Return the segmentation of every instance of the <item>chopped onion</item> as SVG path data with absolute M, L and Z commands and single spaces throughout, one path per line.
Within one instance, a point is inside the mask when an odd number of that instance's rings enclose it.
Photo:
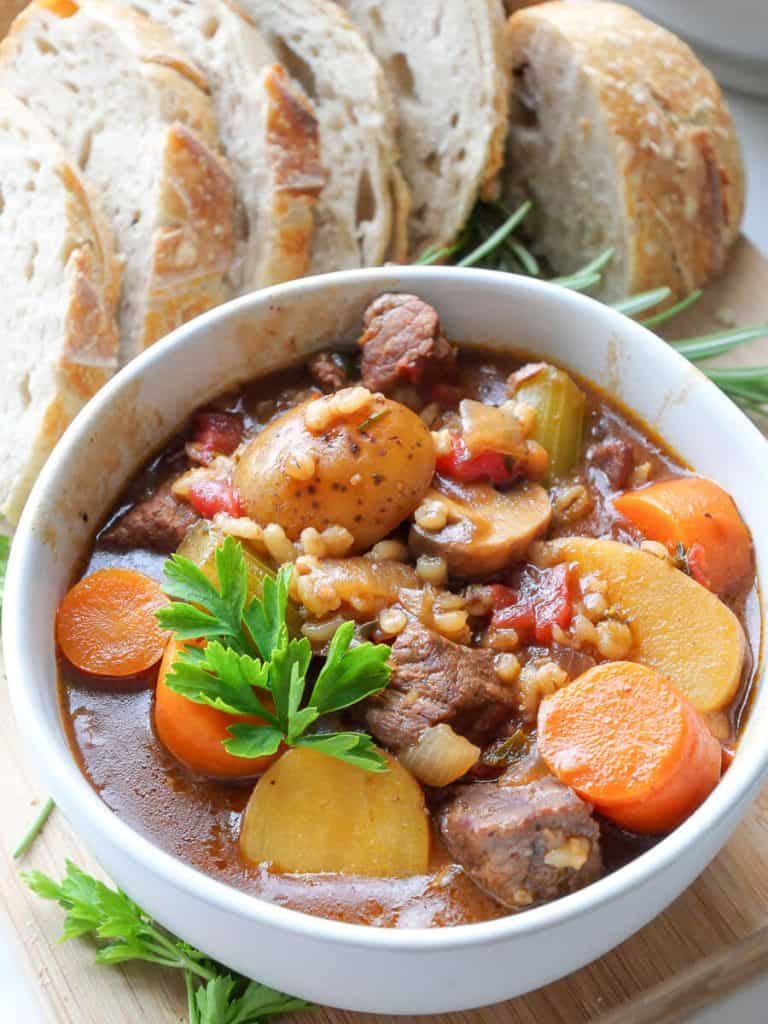
M 463 440 L 472 454 L 488 451 L 492 451 L 517 457 L 523 457 L 525 450 L 525 435 L 522 423 L 507 409 L 489 405 L 473 400 L 466 399 L 461 401 L 459 408 L 461 420 Z
M 446 723 L 426 729 L 415 744 L 400 752 L 399 760 L 418 780 L 427 785 L 437 787 L 445 786 L 464 775 L 479 759 L 482 750 L 464 737 L 460 736 Z

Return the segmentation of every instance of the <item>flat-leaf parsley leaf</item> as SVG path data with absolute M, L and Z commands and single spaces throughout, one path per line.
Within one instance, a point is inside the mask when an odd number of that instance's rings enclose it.
M 176 600 L 156 613 L 161 626 L 173 632 L 177 640 L 202 639 L 206 646 L 182 646 L 165 680 L 167 687 L 188 699 L 234 715 L 259 717 L 263 725 L 247 721 L 230 724 L 224 746 L 231 755 L 248 758 L 274 755 L 281 745 L 306 746 L 369 771 L 387 771 L 387 763 L 369 736 L 358 732 L 310 733 L 306 731 L 325 713 L 342 710 L 384 689 L 389 681 L 389 647 L 365 642 L 352 647 L 354 623 L 342 623 L 332 639 L 326 659 L 306 702 L 307 677 L 313 655 L 308 639 L 291 637 L 286 622 L 292 566 L 282 566 L 275 578 L 265 577 L 261 596 L 247 601 L 247 566 L 241 545 L 229 536 L 215 552 L 218 589 L 192 561 L 175 554 L 165 564 L 165 592 Z

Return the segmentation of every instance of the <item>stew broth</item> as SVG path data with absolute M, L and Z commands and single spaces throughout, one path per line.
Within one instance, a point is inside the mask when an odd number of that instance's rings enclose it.
M 105 803 L 119 818 L 164 850 L 217 879 L 276 904 L 329 918 L 378 926 L 419 927 L 462 924 L 496 918 L 510 912 L 474 884 L 451 860 L 434 828 L 429 874 L 405 879 L 378 879 L 320 875 L 291 876 L 246 863 L 239 854 L 238 835 L 251 784 L 218 782 L 193 776 L 159 742 L 152 725 L 154 670 L 141 677 L 97 685 L 61 658 L 61 710 L 71 745 L 83 773 Z M 637 465 L 646 464 L 653 479 L 686 474 L 688 470 L 640 425 L 597 390 L 580 382 L 588 397 L 587 442 L 606 436 L 630 442 Z M 243 415 L 247 435 L 257 433 L 268 420 L 309 393 L 314 384 L 304 368 L 263 378 L 214 404 L 218 408 Z M 461 354 L 459 384 L 462 395 L 497 404 L 505 399 L 507 376 L 520 365 L 520 360 L 487 353 Z M 616 513 L 609 500 L 611 490 L 599 472 L 588 477 L 595 504 L 591 513 L 574 525 L 552 527 L 549 536 L 566 533 L 638 542 L 638 535 Z M 85 566 L 85 574 L 107 566 L 128 566 L 160 579 L 165 557 L 142 549 L 117 552 L 105 546 L 98 536 Z M 183 435 L 179 436 L 132 482 L 111 521 L 176 467 L 183 466 Z M 650 847 L 658 839 L 632 835 L 601 821 L 605 867 L 609 872 Z M 753 581 L 749 583 L 728 602 L 744 624 L 750 642 L 755 639 L 758 612 Z M 740 713 L 748 697 L 752 669 L 750 656 L 746 659 L 741 691 L 729 710 L 728 750 L 735 745 Z M 579 474 L 586 480 L 588 470 L 583 464 Z

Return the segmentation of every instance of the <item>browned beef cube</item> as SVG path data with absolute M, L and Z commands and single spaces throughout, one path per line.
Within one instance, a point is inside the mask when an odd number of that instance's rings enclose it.
M 340 360 L 331 353 L 322 351 L 311 358 L 309 364 L 309 372 L 315 384 L 325 393 L 331 393 L 346 387 L 350 382 L 346 371 Z
M 627 485 L 634 468 L 634 452 L 632 444 L 622 439 L 609 439 L 593 446 L 588 450 L 587 459 L 589 464 L 598 468 L 604 473 L 611 487 L 615 490 L 623 490 Z
M 187 504 L 175 498 L 171 491 L 172 479 L 161 484 L 148 498 L 136 503 L 102 534 L 99 539 L 100 543 L 118 550 L 141 548 L 167 554 L 176 551 L 190 528 L 199 518 L 196 512 Z
M 411 622 L 396 639 L 391 654 L 392 675 L 388 688 L 367 703 L 366 720 L 369 730 L 380 742 L 395 750 L 415 743 L 426 728 L 442 723 L 452 724 L 457 731 L 481 741 L 515 713 L 516 701 L 514 688 L 501 682 L 495 671 L 493 652 L 455 644 L 417 622 Z
M 439 828 L 449 852 L 478 886 L 512 909 L 520 909 L 570 893 L 595 880 L 602 871 L 599 829 L 592 816 L 591 808 L 570 789 L 553 778 L 545 778 L 522 785 L 503 785 L 496 781 L 457 786 L 438 814 Z
M 457 353 L 442 334 L 438 315 L 432 307 L 414 295 L 386 293 L 378 297 L 366 310 L 363 320 L 365 331 L 358 341 L 363 350 L 361 369 L 362 383 L 371 390 L 387 392 L 399 384 L 417 385 L 428 379 L 437 382 L 453 375 Z

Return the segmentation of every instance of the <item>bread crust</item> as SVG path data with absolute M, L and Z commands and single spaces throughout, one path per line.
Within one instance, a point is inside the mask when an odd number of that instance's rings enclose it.
M 46 394 L 36 394 L 35 403 L 24 411 L 24 416 L 35 415 L 35 423 L 12 455 L 13 465 L 4 465 L 1 513 L 14 525 L 19 518 L 30 489 L 45 460 L 70 421 L 116 370 L 119 339 L 115 316 L 120 294 L 121 261 L 117 258 L 111 231 L 96 199 L 77 168 L 45 128 L 20 101 L 0 89 L 0 111 L 11 118 L 25 140 L 34 143 L 34 160 L 47 163 L 54 179 L 60 183 L 62 224 L 56 229 L 63 239 L 60 257 L 64 281 L 61 305 L 58 309 L 58 336 L 46 338 L 44 357 L 50 367 Z M 28 365 L 15 363 L 15 372 L 37 373 L 40 354 L 29 347 Z M 7 300 L 11 299 L 12 275 L 25 273 L 21 266 L 6 267 L 9 276 Z M 29 191 L 29 203 L 40 202 L 36 192 Z M 19 423 L 5 424 L 14 437 Z M 9 389 L 19 382 L 7 379 Z M 4 172 L 11 175 L 10 165 L 4 165 Z M 6 146 L 15 144 L 14 140 L 4 139 Z
M 425 249 L 449 244 L 463 227 L 478 197 L 492 199 L 498 195 L 498 175 L 503 163 L 508 120 L 509 89 L 504 17 L 500 0 L 477 0 L 463 5 L 451 0 L 434 0 L 421 5 L 402 0 L 339 0 L 379 61 L 395 103 L 398 122 L 398 142 L 402 172 L 412 193 L 408 227 L 410 255 L 418 257 Z
M 307 98 L 287 76 L 283 67 L 277 64 L 265 70 L 263 83 L 267 99 L 266 124 L 266 142 L 274 183 L 271 231 L 274 240 L 272 258 L 264 274 L 270 282 L 295 279 L 308 273 L 314 226 L 313 211 L 327 176 L 320 160 L 320 144 L 318 123 L 312 106 Z
M 229 298 L 225 279 L 233 253 L 233 193 L 231 179 L 223 161 L 184 124 L 173 123 L 167 131 L 157 213 L 157 226 L 153 241 L 153 260 L 147 288 L 147 300 L 142 347 L 147 347 L 177 327 Z
M 217 128 L 204 74 L 175 47 L 168 31 L 135 11 L 104 0 L 66 0 L 48 0 L 30 4 L 15 20 L 6 39 L 0 45 L 0 75 L 14 89 L 13 75 L 21 59 L 22 42 L 55 23 L 57 17 L 73 21 L 80 16 L 88 19 L 84 31 L 96 23 L 107 26 L 110 34 L 120 41 L 121 50 L 150 87 L 163 142 L 158 150 L 162 160 L 155 177 L 156 185 L 142 212 L 153 226 L 147 273 L 142 280 L 142 294 L 125 294 L 119 315 L 121 335 L 120 363 L 124 364 L 174 327 L 231 297 L 225 281 L 234 253 L 233 224 L 233 185 L 227 164 L 219 154 Z M 46 99 L 41 82 L 28 79 L 22 85 L 34 97 L 35 109 L 44 117 Z M 48 124 L 55 134 L 58 130 L 54 118 Z M 103 192 L 106 207 L 110 198 Z
M 729 249 L 738 236 L 744 208 L 744 171 L 735 127 L 717 82 L 683 41 L 625 6 L 593 1 L 576 4 L 549 2 L 519 10 L 507 23 L 513 72 L 525 66 L 535 38 L 542 33 L 557 33 L 567 43 L 572 59 L 596 96 L 602 119 L 610 134 L 623 208 L 620 212 L 625 234 L 625 295 L 667 284 L 677 300 L 721 273 Z M 595 144 L 591 123 L 582 124 L 584 146 Z M 511 159 L 515 160 L 515 125 L 510 129 Z M 509 172 L 525 181 L 525 166 Z
M 182 0 L 119 0 L 122 7 L 131 7 L 163 26 L 206 76 L 210 98 L 219 123 L 220 142 L 235 184 L 234 231 L 235 253 L 228 280 L 235 295 L 298 277 L 307 273 L 314 227 L 312 209 L 327 178 L 319 160 L 320 142 L 314 107 L 296 82 L 277 64 L 276 54 L 254 22 L 228 0 L 197 0 L 193 5 Z
M 404 208 L 404 182 L 398 177 L 395 110 L 382 69 L 345 13 L 336 3 L 324 0 L 226 0 L 263 35 L 288 73 L 297 79 L 315 105 L 320 134 L 321 158 L 328 177 L 314 208 L 315 229 L 309 271 L 313 273 L 381 264 L 386 258 L 404 258 L 401 225 Z

